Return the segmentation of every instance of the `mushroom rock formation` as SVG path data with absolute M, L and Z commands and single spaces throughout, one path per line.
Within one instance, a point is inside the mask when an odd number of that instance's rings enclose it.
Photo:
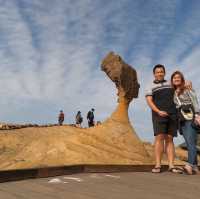
M 137 74 L 135 70 L 132 67 L 125 63 L 119 55 L 116 55 L 112 52 L 110 52 L 105 58 L 102 63 L 101 68 L 115 84 L 118 91 L 117 95 L 119 96 L 118 100 L 119 104 L 116 111 L 112 114 L 111 118 L 115 118 L 117 120 L 128 122 L 128 107 L 133 98 L 137 98 L 138 97 L 139 87 L 140 87 L 137 79 Z
M 128 108 L 130 103 L 133 99 L 138 97 L 139 89 L 140 86 L 137 79 L 137 75 L 136 70 L 122 60 L 123 59 L 118 55 L 111 52 L 102 60 L 101 68 L 107 75 L 115 84 L 118 91 L 117 93 L 118 97 L 118 105 L 116 109 L 112 114 L 111 117 L 106 120 L 103 124 L 105 126 L 109 126 L 110 131 L 112 129 L 118 137 L 118 139 L 122 138 L 124 140 L 118 142 L 118 147 L 120 144 L 123 149 L 122 143 L 126 143 L 127 149 L 130 153 L 130 158 L 132 159 L 132 163 L 136 162 L 139 164 L 152 163 L 152 159 L 147 152 L 143 144 L 138 137 L 135 132 L 129 120 L 128 113 Z
M 137 79 L 137 75 L 135 70 L 123 61 L 121 57 L 111 52 L 106 56 L 101 65 L 102 69 L 115 84 L 118 90 L 118 106 L 111 116 L 101 124 L 90 128 L 78 128 L 71 126 L 53 126 L 43 127 L 37 126 L 24 128 L 20 129 L 4 130 L 0 133 L 0 170 L 30 168 L 67 165 L 90 164 L 101 165 L 99 164 L 120 165 L 128 164 L 133 165 L 152 164 L 152 158 L 146 150 L 143 144 L 138 137 L 130 123 L 128 116 L 128 109 L 130 101 L 138 96 L 139 85 Z

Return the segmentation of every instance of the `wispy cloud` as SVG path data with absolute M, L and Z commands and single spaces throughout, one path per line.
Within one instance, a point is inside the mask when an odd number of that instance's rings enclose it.
M 67 122 L 73 122 L 76 111 L 81 110 L 85 115 L 90 108 L 95 107 L 97 120 L 103 120 L 112 112 L 116 104 L 116 91 L 114 85 L 100 69 L 100 62 L 107 52 L 112 50 L 120 54 L 126 61 L 137 69 L 139 80 L 141 84 L 140 98 L 134 101 L 130 108 L 130 116 L 138 133 L 142 138 L 151 139 L 152 133 L 150 114 L 144 98 L 145 89 L 152 80 L 152 69 L 153 65 L 160 62 L 166 65 L 168 70 L 168 78 L 173 70 L 180 69 L 186 74 L 186 78 L 192 80 L 195 88 L 199 92 L 198 67 L 198 58 L 200 53 L 199 38 L 200 29 L 198 25 L 200 16 L 199 12 L 200 2 L 193 0 L 189 4 L 184 0 L 166 0 L 162 1 L 156 0 L 149 1 L 141 0 L 134 1 L 128 0 L 112 1 L 100 0 L 36 0 L 32 1 L 26 0 L 0 0 L 0 85 L 2 85 L 0 92 L 2 99 L 0 103 L 1 112 L 0 121 L 33 122 L 55 122 L 59 109 L 65 109 Z

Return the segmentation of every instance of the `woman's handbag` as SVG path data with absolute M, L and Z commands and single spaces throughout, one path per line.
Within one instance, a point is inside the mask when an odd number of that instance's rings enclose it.
M 192 105 L 193 104 L 182 104 L 178 96 L 176 94 L 177 101 L 179 106 L 178 113 L 178 117 L 180 122 L 188 121 L 189 120 L 193 120 L 194 118 L 194 109 Z
M 188 105 L 181 105 L 179 109 L 180 109 L 179 112 L 179 116 L 181 121 L 183 121 L 188 120 L 186 121 L 191 120 L 193 120 L 194 116 L 194 110 L 191 104 L 186 104 Z

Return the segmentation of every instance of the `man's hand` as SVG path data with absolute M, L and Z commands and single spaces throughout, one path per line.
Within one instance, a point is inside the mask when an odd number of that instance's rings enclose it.
M 157 112 L 159 116 L 163 117 L 167 117 L 168 115 L 168 113 L 164 111 L 159 111 Z
M 159 110 L 154 103 L 153 100 L 152 96 L 147 96 L 146 99 L 148 104 L 152 110 L 160 116 L 163 117 L 167 117 L 168 115 L 168 113 L 164 111 Z

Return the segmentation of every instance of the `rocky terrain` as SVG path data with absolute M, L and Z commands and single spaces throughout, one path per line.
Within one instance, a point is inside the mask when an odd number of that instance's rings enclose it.
M 139 88 L 139 84 L 137 80 L 137 73 L 133 68 L 124 62 L 120 56 L 113 53 L 109 53 L 102 62 L 101 68 L 114 83 L 118 91 L 118 104 L 115 111 L 111 115 L 111 116 L 100 125 L 91 128 L 83 129 L 68 125 L 64 126 L 57 126 L 53 125 L 47 126 L 28 126 L 10 125 L 0 127 L 5 130 L 0 131 L 0 170 L 27 168 L 55 166 L 82 164 L 153 164 L 152 158 L 137 135 L 128 118 L 128 107 L 133 98 L 138 97 Z

